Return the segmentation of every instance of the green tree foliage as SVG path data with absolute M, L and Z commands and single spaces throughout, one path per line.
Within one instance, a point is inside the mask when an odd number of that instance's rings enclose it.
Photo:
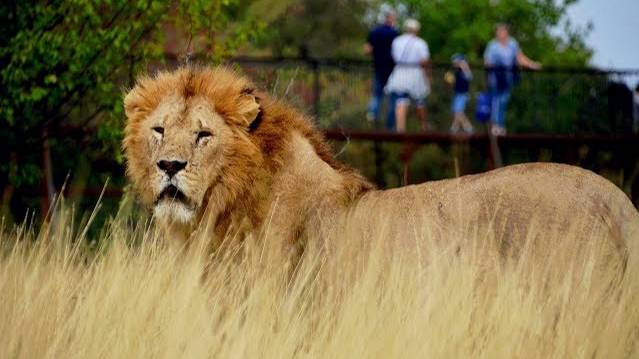
M 428 42 L 434 61 L 441 64 L 447 64 L 454 53 L 464 53 L 475 66 L 476 74 L 480 74 L 479 68 L 483 63 L 483 53 L 486 45 L 494 36 L 494 26 L 500 22 L 511 25 L 511 34 L 519 43 L 522 50 L 531 58 L 539 61 L 547 68 L 585 68 L 592 55 L 592 51 L 583 41 L 591 27 L 574 27 L 567 18 L 567 11 L 577 0 L 556 1 L 552 0 L 437 0 L 431 1 L 405 0 L 397 3 L 406 6 L 408 15 L 416 17 L 422 24 L 421 34 Z M 519 84 L 515 88 L 509 110 L 508 129 L 513 132 L 535 132 L 568 133 L 580 131 L 610 131 L 605 114 L 602 110 L 606 98 L 605 93 L 608 82 L 605 76 L 580 75 L 558 71 L 554 73 L 523 73 Z M 440 87 L 429 100 L 432 108 L 438 106 L 437 101 L 448 88 Z M 475 76 L 474 90 L 485 89 L 483 76 Z M 442 111 L 443 122 L 447 124 L 448 112 Z M 441 79 L 434 78 L 434 88 Z M 439 107 L 445 109 L 447 102 Z M 587 119 L 588 123 L 584 123 L 581 119 Z
M 503 21 L 513 25 L 513 34 L 531 56 L 541 60 L 547 65 L 584 66 L 591 57 L 591 51 L 583 41 L 590 28 L 573 27 L 566 17 L 566 9 L 578 0 L 557 1 L 551 0 L 403 0 L 385 2 L 385 6 L 389 5 L 404 11 L 399 11 L 400 19 L 406 15 L 418 18 L 422 23 L 422 35 L 429 43 L 435 60 L 446 61 L 456 52 L 468 53 L 471 60 L 480 61 L 486 43 L 492 38 L 494 25 Z M 337 56 L 361 56 L 361 45 L 365 40 L 367 29 L 374 20 L 383 2 L 359 0 L 294 0 L 272 1 L 261 1 L 262 10 L 269 25 L 259 45 L 272 51 L 274 55 L 297 56 L 305 55 L 322 58 Z
M 365 40 L 367 29 L 364 19 L 364 15 L 371 5 L 367 0 L 285 0 L 281 1 L 270 1 L 286 5 L 273 19 L 260 43 L 260 47 L 270 49 L 275 56 L 286 56 L 313 57 L 317 58 L 357 56 L 361 54 L 362 45 Z
M 447 61 L 456 52 L 466 53 L 472 61 L 481 61 L 486 43 L 493 37 L 495 23 L 506 23 L 511 25 L 511 34 L 519 41 L 521 46 L 530 57 L 540 60 L 546 65 L 577 66 L 585 66 L 593 52 L 584 44 L 584 38 L 590 28 L 577 28 L 571 25 L 566 16 L 566 11 L 576 0 L 559 1 L 551 0 L 436 0 L 430 1 L 406 0 L 401 2 L 407 6 L 411 15 L 417 17 L 422 24 L 421 34 L 428 42 L 435 60 Z
M 2 211 L 7 212 L 15 191 L 36 186 L 45 175 L 59 187 L 67 174 L 81 161 L 105 165 L 104 159 L 116 158 L 121 162 L 119 147 L 123 122 L 122 99 L 123 89 L 132 85 L 135 75 L 144 67 L 160 64 L 164 57 L 164 38 L 169 28 L 175 30 L 179 49 L 186 54 L 188 42 L 196 50 L 203 50 L 204 59 L 214 59 L 227 54 L 260 31 L 260 22 L 247 15 L 242 0 L 196 1 L 114 0 L 70 0 L 66 1 L 3 1 L 0 7 L 0 182 Z M 104 177 L 95 175 L 97 169 L 87 171 L 100 186 L 111 169 L 106 164 Z M 46 173 L 46 158 L 53 163 L 52 173 Z

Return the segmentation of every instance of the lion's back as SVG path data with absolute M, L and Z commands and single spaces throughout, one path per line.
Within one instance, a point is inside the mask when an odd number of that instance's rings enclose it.
M 502 244 L 522 243 L 533 234 L 539 237 L 573 237 L 578 242 L 594 236 L 607 236 L 615 248 L 625 251 L 639 242 L 639 214 L 625 194 L 607 180 L 589 171 L 577 167 L 559 164 L 531 163 L 511 166 L 481 174 L 368 193 L 349 211 L 349 222 L 358 224 L 358 230 L 369 231 L 369 235 L 383 233 L 389 238 L 396 239 L 415 237 L 411 242 L 422 237 L 449 239 L 467 236 L 471 233 L 484 233 L 499 240 Z

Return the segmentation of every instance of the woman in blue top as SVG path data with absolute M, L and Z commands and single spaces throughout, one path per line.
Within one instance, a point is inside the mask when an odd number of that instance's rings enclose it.
M 516 74 L 517 66 L 523 67 L 534 70 L 541 70 L 541 65 L 527 57 L 519 47 L 517 41 L 510 37 L 508 25 L 503 24 L 498 24 L 495 31 L 496 35 L 494 39 L 489 42 L 484 53 L 484 60 L 485 64 L 488 69 L 488 86 L 491 93 L 492 100 L 491 121 L 491 133 L 496 136 L 505 135 L 505 115 L 506 107 L 510 98 L 511 91 L 516 79 Z

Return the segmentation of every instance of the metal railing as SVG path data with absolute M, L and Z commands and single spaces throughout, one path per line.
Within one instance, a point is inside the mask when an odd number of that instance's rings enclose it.
M 547 67 L 540 71 L 520 71 L 520 80 L 513 90 L 512 98 L 508 108 L 507 125 L 509 131 L 517 133 L 559 133 L 563 134 L 586 133 L 628 133 L 633 131 L 632 94 L 631 88 L 639 82 L 639 70 L 604 70 L 589 68 Z M 269 90 L 272 95 L 285 99 L 290 103 L 314 116 L 321 128 L 376 129 L 376 125 L 365 122 L 365 114 L 371 91 L 372 81 L 372 67 L 369 61 L 354 59 L 247 58 L 238 57 L 228 61 L 239 66 L 261 86 Z M 446 130 L 451 122 L 450 104 L 453 91 L 451 85 L 445 82 L 444 77 L 451 69 L 450 64 L 436 63 L 431 66 L 432 91 L 427 100 L 430 119 L 436 130 Z M 487 89 L 483 65 L 473 66 L 475 77 L 471 85 L 471 99 L 467 107 L 468 117 L 473 118 L 476 94 Z
M 421 134 L 415 121 L 409 122 L 409 133 L 402 134 L 385 131 L 364 119 L 372 83 L 372 68 L 369 61 L 346 59 L 244 58 L 228 60 L 234 66 L 238 66 L 262 88 L 314 117 L 327 138 L 335 143 L 339 158 L 357 168 L 384 188 L 476 172 L 500 166 L 498 162 L 511 163 L 526 161 L 548 160 L 574 164 L 600 172 L 614 170 L 621 174 L 621 186 L 626 182 L 635 201 L 639 200 L 639 180 L 636 175 L 639 158 L 639 136 L 632 133 L 632 111 L 628 109 L 632 96 L 627 86 L 639 82 L 639 70 L 602 70 L 582 68 L 546 68 L 539 72 L 521 71 L 521 80 L 515 88 L 509 108 L 507 124 L 509 135 L 497 139 L 489 137 L 480 124 L 474 136 L 449 135 L 447 129 L 451 122 L 450 105 L 453 87 L 444 81 L 444 74 L 452 68 L 447 64 L 432 64 L 432 92 L 427 101 L 430 119 L 435 131 Z M 471 95 L 486 89 L 483 66 L 473 66 L 475 80 L 471 83 Z M 90 201 L 102 194 L 102 188 L 88 186 L 78 194 Z M 109 187 L 103 195 L 116 206 L 122 191 L 117 187 Z M 22 189 L 20 195 L 35 198 L 47 195 L 41 188 Z M 96 164 L 92 165 L 93 170 L 119 177 L 122 173 L 113 173 L 112 167 L 120 167 L 114 162 L 109 168 Z M 466 112 L 472 119 L 474 104 L 473 95 Z M 438 157 L 438 163 L 429 162 Z
M 539 134 L 511 134 L 504 136 L 494 137 L 485 132 L 471 135 L 454 135 L 444 132 L 410 133 L 400 133 L 384 131 L 372 131 L 329 129 L 323 132 L 327 139 L 344 143 L 355 141 L 372 144 L 369 154 L 374 164 L 374 171 L 366 174 L 380 186 L 385 188 L 387 184 L 383 174 L 389 151 L 382 151 L 381 144 L 394 144 L 399 146 L 399 150 L 391 161 L 399 162 L 399 181 L 395 184 L 406 185 L 426 180 L 423 175 L 413 176 L 415 154 L 429 145 L 442 149 L 446 157 L 453 157 L 455 176 L 501 167 L 505 163 L 530 162 L 539 160 L 543 152 L 550 156 L 549 160 L 599 170 L 597 157 L 603 154 L 609 155 L 615 162 L 607 167 L 621 169 L 622 180 L 631 182 L 633 198 L 639 200 L 639 182 L 635 177 L 634 173 L 639 165 L 639 134 L 581 135 Z M 466 155 L 471 151 L 479 154 L 480 160 L 474 159 L 474 166 L 468 162 L 472 160 Z

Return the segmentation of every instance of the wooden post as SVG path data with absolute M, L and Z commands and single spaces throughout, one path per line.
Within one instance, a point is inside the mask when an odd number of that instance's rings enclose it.
M 402 182 L 402 186 L 410 185 L 411 181 L 410 164 L 412 160 L 413 155 L 417 147 L 415 144 L 409 143 L 404 143 L 400 157 L 401 161 L 403 165 Z
M 374 162 L 375 164 L 375 181 L 377 185 L 381 188 L 385 188 L 385 180 L 382 165 L 383 167 L 383 160 L 384 160 L 380 141 L 373 141 Z
M 489 152 L 488 150 L 489 156 L 488 161 L 489 165 L 489 169 L 499 168 L 503 166 L 502 158 L 498 142 L 497 136 L 493 135 L 489 127 L 488 133 L 489 145 Z
M 43 138 L 42 145 L 42 168 L 43 172 L 42 183 L 41 211 L 43 218 L 47 215 L 51 204 L 55 195 L 55 190 L 53 178 L 53 172 L 50 148 L 48 137 L 48 131 L 45 127 L 42 134 Z
M 578 161 L 578 149 L 576 145 L 569 145 L 571 146 L 567 146 L 564 150 L 565 155 L 564 157 L 565 163 L 572 165 L 576 165 Z
M 9 155 L 9 171 L 7 179 L 7 183 L 4 188 L 2 192 L 2 196 L 0 206 L 0 217 L 10 217 L 11 211 L 11 201 L 15 188 L 17 176 L 18 166 L 18 160 L 16 151 L 11 151 Z
M 313 86 L 314 108 L 314 113 L 317 121 L 319 120 L 320 112 L 320 101 L 321 91 L 320 80 L 319 61 L 314 59 L 310 61 L 313 73 Z

